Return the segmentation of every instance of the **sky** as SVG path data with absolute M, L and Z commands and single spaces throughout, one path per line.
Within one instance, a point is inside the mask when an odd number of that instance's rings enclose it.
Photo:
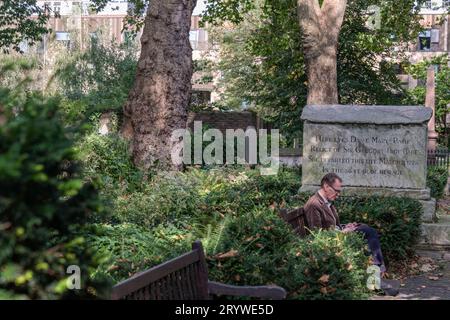
M 197 0 L 197 4 L 193 12 L 193 15 L 198 15 L 202 13 L 202 12 L 206 7 L 205 2 L 204 4 L 205 0 Z

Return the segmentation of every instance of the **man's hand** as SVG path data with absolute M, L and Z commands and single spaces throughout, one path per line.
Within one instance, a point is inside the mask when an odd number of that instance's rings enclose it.
M 359 224 L 359 223 L 354 222 L 352 223 L 346 224 L 344 228 L 343 227 L 342 232 L 346 233 L 355 231 Z

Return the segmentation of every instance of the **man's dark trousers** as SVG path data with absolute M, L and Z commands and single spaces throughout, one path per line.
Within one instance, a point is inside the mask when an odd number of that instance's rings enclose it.
M 376 230 L 369 226 L 365 224 L 359 224 L 355 230 L 364 234 L 364 237 L 368 244 L 369 249 L 371 252 L 373 259 L 373 264 L 380 266 L 382 273 L 385 269 L 384 259 L 382 253 L 378 234 Z

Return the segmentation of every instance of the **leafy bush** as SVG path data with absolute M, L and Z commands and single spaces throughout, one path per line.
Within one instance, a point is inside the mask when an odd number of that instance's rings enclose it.
M 408 198 L 388 197 L 381 197 L 373 196 L 371 197 L 343 197 L 337 201 L 336 207 L 341 219 L 341 223 L 358 222 L 365 223 L 376 229 L 380 236 L 381 247 L 386 260 L 402 260 L 406 258 L 414 252 L 414 246 L 419 240 L 422 209 L 421 203 L 416 200 Z
M 403 260 L 410 256 L 413 252 L 420 235 L 420 229 L 422 210 L 420 202 L 414 199 L 394 197 L 366 196 L 358 196 L 356 197 L 340 197 L 335 201 L 335 205 L 340 218 L 341 223 L 359 222 L 364 223 L 376 229 L 379 235 L 383 253 L 387 262 L 390 260 Z M 290 198 L 287 207 L 292 208 L 294 207 L 303 206 L 312 194 L 308 193 L 301 193 Z
M 295 194 L 300 186 L 300 176 L 297 170 L 280 169 L 279 175 L 269 176 L 261 176 L 258 170 L 248 170 L 244 168 L 226 168 L 203 170 L 191 168 L 182 173 L 160 174 L 155 173 L 148 177 L 143 176 L 141 172 L 134 167 L 129 155 L 127 143 L 115 134 L 102 136 L 92 133 L 84 138 L 78 146 L 84 169 L 85 178 L 89 181 L 99 179 L 102 183 L 102 195 L 110 204 L 113 210 L 112 219 L 107 222 L 126 223 L 133 223 L 151 228 L 166 222 L 183 226 L 189 224 L 191 219 L 196 217 L 198 225 L 208 225 L 208 221 L 224 215 L 236 215 L 242 212 L 248 212 L 258 205 L 268 206 L 280 202 Z
M 367 275 L 366 272 L 368 265 L 367 247 L 364 240 L 360 234 L 356 233 L 345 234 L 333 231 L 318 231 L 304 241 L 299 241 L 297 247 L 291 249 L 291 254 L 295 253 L 293 275 L 293 281 L 300 286 L 290 294 L 293 298 L 306 299 L 358 299 L 365 298 L 368 293 L 366 286 Z
M 95 36 L 90 39 L 89 47 L 83 51 L 76 51 L 69 56 L 65 56 L 61 59 L 59 67 L 56 73 L 56 78 L 66 100 L 63 106 L 67 120 L 72 121 L 77 119 L 76 115 L 82 115 L 83 120 L 89 117 L 92 113 L 110 110 L 120 110 L 122 107 L 133 85 L 135 76 L 137 61 L 137 52 L 136 48 L 113 44 L 105 44 L 101 38 Z M 84 109 L 81 113 L 79 109 Z
M 201 212 L 205 209 L 201 197 L 199 197 L 195 181 L 188 181 L 185 177 L 171 176 L 155 176 L 152 180 L 140 190 L 128 193 L 115 194 L 118 197 L 114 200 L 115 208 L 114 216 L 118 221 L 134 223 L 148 227 L 155 227 L 163 223 L 175 223 L 185 221 Z
M 351 299 L 363 297 L 365 292 L 365 272 L 369 258 L 363 253 L 364 243 L 360 235 L 356 234 L 346 234 L 324 231 L 315 234 L 305 239 L 299 239 L 285 223 L 277 215 L 274 211 L 262 208 L 252 212 L 238 217 L 226 224 L 223 234 L 216 246 L 216 250 L 208 252 L 209 273 L 211 278 L 217 281 L 245 285 L 277 284 L 285 288 L 288 292 L 289 298 L 300 299 Z
M 144 177 L 143 173 L 136 168 L 132 162 L 129 152 L 129 148 L 128 143 L 117 134 L 99 135 L 94 131 L 84 137 L 77 145 L 77 150 L 83 165 L 83 172 L 85 177 L 89 180 L 94 180 L 99 179 L 102 184 L 102 188 L 108 190 L 114 190 L 118 188 L 121 190 L 132 191 L 141 189 Z
M 95 282 L 88 276 L 98 264 L 98 258 L 77 233 L 90 216 L 101 213 L 101 206 L 94 188 L 89 184 L 83 184 L 75 159 L 75 153 L 72 143 L 67 137 L 67 133 L 58 120 L 58 99 L 46 99 L 35 93 L 23 94 L 0 88 L 0 120 L 4 121 L 0 128 L 0 220 L 0 298 L 46 299 L 101 296 L 104 283 L 98 278 Z M 81 273 L 81 290 L 69 290 L 66 284 L 67 277 L 66 268 L 71 265 L 79 265 Z
M 444 191 L 444 189 L 447 183 L 448 175 L 448 170 L 446 167 L 432 166 L 428 167 L 427 174 L 427 185 L 430 189 L 431 197 L 438 199 L 442 198 Z
M 160 227 L 150 230 L 134 224 L 125 223 L 116 225 L 102 224 L 94 224 L 85 229 L 86 236 L 90 245 L 97 248 L 98 252 L 105 257 L 94 274 L 94 278 L 106 276 L 115 283 L 125 279 L 140 271 L 144 270 L 177 256 L 190 250 L 190 246 L 193 241 L 189 233 L 173 227 Z

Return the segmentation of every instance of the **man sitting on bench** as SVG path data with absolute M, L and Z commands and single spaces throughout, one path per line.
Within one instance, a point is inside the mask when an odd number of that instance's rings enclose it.
M 364 237 L 367 242 L 373 258 L 373 264 L 379 266 L 382 277 L 386 271 L 377 231 L 365 224 L 358 223 L 340 224 L 340 220 L 335 208 L 331 202 L 338 197 L 342 190 L 342 180 L 337 174 L 329 173 L 322 178 L 320 190 L 308 200 L 304 207 L 305 217 L 305 227 L 311 230 L 320 228 L 323 229 L 335 229 L 344 232 L 360 232 L 364 234 Z

